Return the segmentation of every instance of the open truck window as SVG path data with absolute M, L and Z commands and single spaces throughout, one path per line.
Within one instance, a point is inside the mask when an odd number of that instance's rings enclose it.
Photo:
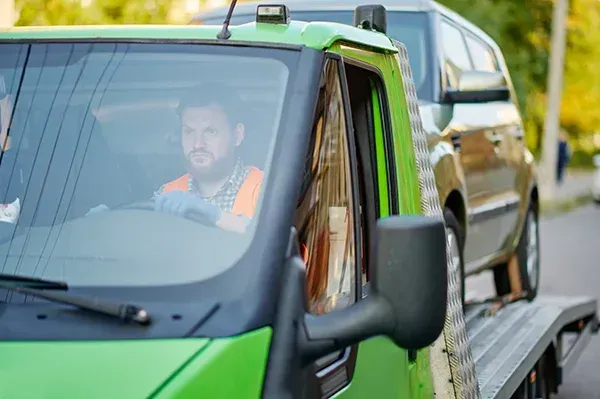
M 317 315 L 349 306 L 356 301 L 356 275 L 358 260 L 357 248 L 361 239 L 361 232 L 356 230 L 356 221 L 357 210 L 360 205 L 356 203 L 353 194 L 351 154 L 352 149 L 348 142 L 348 129 L 342 87 L 339 74 L 339 66 L 336 61 L 328 60 L 323 75 L 315 116 L 310 148 L 305 167 L 305 182 L 297 213 L 297 224 L 301 241 L 306 247 L 307 277 L 307 290 L 310 309 Z
M 189 157 L 215 160 L 214 178 L 228 179 L 223 157 L 217 159 L 217 152 L 203 143 L 214 139 L 215 130 L 205 129 L 203 137 L 189 144 L 194 151 L 191 156 L 182 150 L 182 116 L 178 109 L 183 94 L 198 87 L 197 97 L 212 106 L 220 97 L 226 110 L 229 129 L 244 135 L 232 137 L 231 156 L 240 160 L 240 177 L 250 165 L 267 175 L 290 75 L 297 52 L 261 48 L 256 49 L 178 44 L 86 43 L 32 43 L 28 44 L 0 44 L 0 77 L 5 95 L 0 100 L 2 132 L 11 142 L 0 157 L 0 203 L 5 204 L 0 222 L 0 270 L 5 273 L 66 281 L 71 286 L 148 286 L 181 284 L 210 279 L 233 266 L 247 248 L 255 233 L 252 222 L 245 234 L 232 233 L 160 212 L 154 212 L 147 203 L 162 186 L 185 175 Z M 236 205 L 231 193 L 207 200 L 230 209 Z M 252 194 L 259 213 L 261 193 L 270 188 L 263 185 Z M 104 205 L 109 211 L 89 214 L 90 210 Z M 221 142 L 221 154 L 228 151 Z M 240 183 L 231 177 L 232 187 Z

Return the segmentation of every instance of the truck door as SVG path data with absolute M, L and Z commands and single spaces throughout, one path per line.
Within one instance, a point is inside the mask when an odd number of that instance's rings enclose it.
M 330 54 L 326 60 L 322 76 L 321 88 L 314 120 L 311 142 L 305 165 L 304 183 L 297 211 L 296 224 L 300 239 L 307 249 L 305 259 L 307 266 L 307 292 L 310 312 L 320 314 L 353 305 L 366 295 L 369 253 L 370 233 L 377 216 L 389 214 L 390 195 L 387 184 L 384 142 L 375 143 L 375 128 L 372 117 L 372 94 L 368 79 L 364 79 L 362 87 L 352 85 L 353 91 L 351 97 L 346 82 L 346 71 L 338 55 Z M 306 377 L 305 398 L 338 398 L 343 399 L 373 397 L 411 397 L 407 351 L 398 348 L 387 338 L 374 338 L 324 357 L 313 364 Z M 382 180 L 386 186 L 384 191 L 379 185 Z M 385 198 L 380 198 L 383 191 Z

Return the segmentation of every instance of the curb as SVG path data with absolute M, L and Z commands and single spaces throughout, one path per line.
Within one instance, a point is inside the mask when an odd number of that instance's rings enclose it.
M 592 202 L 593 198 L 591 192 L 586 193 L 577 195 L 566 200 L 550 202 L 544 202 L 540 204 L 540 215 L 545 218 L 549 218 L 561 215 L 569 212 L 586 205 Z

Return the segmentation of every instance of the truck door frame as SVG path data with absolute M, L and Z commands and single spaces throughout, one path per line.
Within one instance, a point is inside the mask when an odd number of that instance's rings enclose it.
M 373 118 L 373 102 L 369 103 L 370 116 L 367 122 L 369 131 L 374 137 L 368 137 L 365 142 L 369 145 L 368 151 L 362 148 L 355 128 L 346 70 L 347 66 L 356 67 L 375 74 L 381 82 L 368 81 L 376 86 L 382 122 L 384 160 L 386 164 L 386 180 L 388 196 L 389 214 L 399 214 L 398 192 L 391 123 L 389 116 L 389 106 L 385 89 L 381 84 L 384 80 L 379 70 L 375 67 L 358 60 L 350 58 L 328 51 L 324 56 L 323 68 L 327 67 L 327 62 L 336 62 L 342 94 L 350 163 L 353 201 L 356 205 L 354 211 L 355 230 L 357 238 L 357 259 L 364 257 L 365 267 L 369 262 L 369 251 L 372 241 L 372 233 L 377 219 L 381 216 L 379 202 L 380 180 L 377 175 L 377 163 L 382 161 L 377 159 L 375 129 Z M 307 395 L 312 399 L 315 392 L 321 392 L 320 398 L 328 398 L 338 393 L 351 383 L 355 370 L 359 344 L 331 354 L 314 363 L 309 377 L 311 388 L 306 390 Z M 368 281 L 363 281 L 362 262 L 356 262 L 356 302 L 361 300 L 367 295 L 362 290 L 368 290 Z M 375 177 L 373 184 L 366 184 L 365 180 Z M 370 207 L 361 211 L 361 207 Z M 361 237 L 365 240 L 359 242 Z

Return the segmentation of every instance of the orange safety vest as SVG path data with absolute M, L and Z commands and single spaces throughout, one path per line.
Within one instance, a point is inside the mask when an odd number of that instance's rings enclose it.
M 250 171 L 240 188 L 235 199 L 232 210 L 232 214 L 237 215 L 242 215 L 252 219 L 257 204 L 264 172 L 256 167 L 249 167 Z M 165 184 L 162 191 L 164 193 L 171 191 L 187 191 L 189 178 L 189 173 L 186 174 L 172 181 Z

